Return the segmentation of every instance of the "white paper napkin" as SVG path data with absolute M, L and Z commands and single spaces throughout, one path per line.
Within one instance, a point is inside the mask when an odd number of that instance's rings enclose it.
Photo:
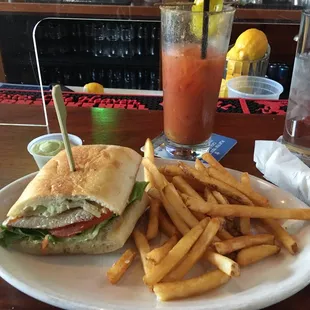
M 255 141 L 254 160 L 256 163 L 256 167 L 263 173 L 265 178 L 285 190 L 292 193 L 295 196 L 310 206 L 310 168 L 304 164 L 301 160 L 289 151 L 286 146 L 278 142 L 272 141 Z

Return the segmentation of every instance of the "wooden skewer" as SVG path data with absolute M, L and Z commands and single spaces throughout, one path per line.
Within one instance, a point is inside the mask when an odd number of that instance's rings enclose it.
M 59 85 L 55 85 L 52 90 L 52 95 L 56 112 L 59 124 L 63 139 L 69 165 L 70 169 L 71 172 L 75 171 L 75 165 L 70 144 L 66 126 L 67 114 L 66 108 L 63 99 L 61 89 Z

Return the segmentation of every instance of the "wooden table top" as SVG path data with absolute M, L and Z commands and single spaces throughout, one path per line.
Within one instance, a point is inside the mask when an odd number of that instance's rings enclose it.
M 98 143 L 111 144 L 116 144 L 130 147 L 138 151 L 147 137 L 155 138 L 163 129 L 162 111 L 139 111 L 107 109 L 68 108 L 68 131 L 81 137 L 84 144 Z M 222 164 L 230 168 L 243 171 L 247 171 L 253 175 L 260 176 L 259 172 L 255 167 L 253 160 L 254 140 L 274 140 L 282 134 L 284 122 L 283 116 L 268 115 L 218 114 L 215 123 L 215 132 L 230 137 L 237 139 L 238 143 L 222 160 Z M 1 147 L 0 158 L 0 188 L 18 178 L 37 170 L 36 164 L 27 151 L 27 145 L 33 138 L 46 133 L 46 128 L 38 127 L 10 126 L 0 126 L 0 143 Z M 20 292 L 0 278 L 0 309 L 6 310 L 37 309 L 56 309 L 56 308 L 42 303 Z M 42 114 L 40 107 L 32 106 L 0 105 L 0 114 L 2 119 L 14 119 L 14 123 L 37 123 Z M 309 309 L 310 299 L 310 285 L 297 294 L 269 308 L 270 310 Z M 53 109 L 48 108 L 48 112 L 51 132 L 59 132 L 56 116 Z

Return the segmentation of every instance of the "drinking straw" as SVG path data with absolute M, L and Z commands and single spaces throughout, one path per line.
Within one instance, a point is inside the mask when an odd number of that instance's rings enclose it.
M 201 59 L 205 59 L 207 55 L 208 38 L 208 34 L 209 16 L 208 17 L 209 10 L 209 6 L 210 0 L 204 0 L 203 11 L 203 29 L 201 47 Z

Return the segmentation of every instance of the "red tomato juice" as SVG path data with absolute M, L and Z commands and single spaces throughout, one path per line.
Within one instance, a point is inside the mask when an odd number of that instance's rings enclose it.
M 212 133 L 214 118 L 225 61 L 225 54 L 219 54 L 214 49 L 208 48 L 206 59 L 201 59 L 201 54 L 200 45 L 191 44 L 184 47 L 171 48 L 163 51 L 162 56 L 163 87 L 164 97 L 164 131 L 167 138 L 174 142 L 181 144 L 190 145 L 200 144 L 208 139 Z

